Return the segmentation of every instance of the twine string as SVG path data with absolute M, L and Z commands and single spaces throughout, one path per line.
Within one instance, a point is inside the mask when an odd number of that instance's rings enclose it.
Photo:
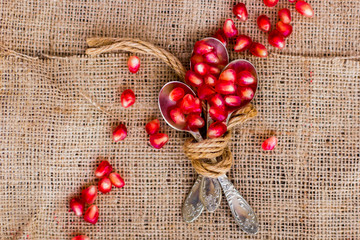
M 231 131 L 235 126 L 239 125 L 256 116 L 257 114 L 256 108 L 251 103 L 233 113 L 227 125 L 228 130 L 221 138 L 208 139 L 198 142 L 192 138 L 187 139 L 184 144 L 184 151 L 186 155 L 191 161 L 192 165 L 197 173 L 206 176 L 216 178 L 224 174 L 229 171 L 232 165 L 233 159 L 231 152 L 228 146 L 231 139 Z M 177 57 L 167 51 L 147 42 L 135 39 L 123 38 L 106 38 L 98 37 L 88 39 L 87 42 L 90 48 L 86 50 L 86 54 L 94 56 L 99 54 L 117 51 L 126 51 L 134 53 L 149 54 L 158 57 L 174 70 L 179 77 L 183 80 L 185 76 L 186 70 Z M 217 161 L 213 164 L 209 159 L 217 158 Z

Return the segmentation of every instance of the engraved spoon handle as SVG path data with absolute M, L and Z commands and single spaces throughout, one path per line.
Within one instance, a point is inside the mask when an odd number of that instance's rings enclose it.
M 218 179 L 222 187 L 226 197 L 233 216 L 235 220 L 242 230 L 246 232 L 251 234 L 255 234 L 258 232 L 259 224 L 255 213 L 251 207 L 235 188 L 225 175 L 221 175 Z
M 186 198 L 182 208 L 182 215 L 185 222 L 192 222 L 198 218 L 202 212 L 204 208 L 204 206 L 200 200 L 200 191 L 202 179 L 202 175 L 198 175 L 198 177 L 195 182 L 191 190 Z

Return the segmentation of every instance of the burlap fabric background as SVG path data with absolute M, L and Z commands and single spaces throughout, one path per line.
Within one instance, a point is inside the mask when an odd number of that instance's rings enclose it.
M 288 46 L 284 51 L 270 50 L 272 54 L 266 59 L 259 59 L 246 54 L 231 53 L 231 59 L 244 58 L 253 62 L 257 68 L 261 79 L 255 104 L 259 112 L 258 116 L 243 126 L 235 129 L 231 147 L 236 161 L 228 175 L 257 213 L 261 227 L 258 236 L 249 236 L 240 231 L 233 220 L 225 200 L 215 213 L 204 212 L 197 221 L 191 224 L 184 223 L 181 216 L 181 205 L 197 176 L 182 151 L 182 144 L 188 135 L 171 130 L 162 120 L 162 130 L 170 135 L 170 142 L 160 151 L 148 146 L 144 125 L 147 121 L 160 116 L 157 106 L 157 93 L 163 84 L 177 78 L 173 71 L 154 57 L 141 55 L 142 67 L 137 75 L 130 74 L 126 67 L 128 52 L 91 57 L 83 55 L 88 37 L 98 36 L 139 38 L 153 43 L 175 54 L 188 67 L 189 56 L 194 42 L 215 32 L 227 17 L 233 17 L 231 11 L 232 1 L 199 0 L 183 1 L 79 1 L 2 0 L 0 38 L 2 45 L 23 54 L 41 59 L 35 59 L 3 54 L 0 63 L 1 78 L 0 87 L 1 108 L 0 155 L 0 239 L 70 239 L 77 233 L 83 233 L 94 239 L 357 239 L 360 235 L 360 184 L 359 179 L 360 101 L 360 61 L 360 5 L 358 0 L 310 1 L 316 12 L 315 19 L 306 19 L 297 14 L 293 15 L 294 33 L 287 42 Z M 126 187 L 99 197 L 97 201 L 100 211 L 100 221 L 94 227 L 68 212 L 69 199 L 80 192 L 83 187 L 94 182 L 94 173 L 99 157 L 107 157 L 126 180 Z M 292 5 L 284 0 L 274 9 L 266 8 L 260 0 L 245 0 L 250 14 L 250 20 L 244 24 L 236 23 L 241 32 L 253 36 L 255 40 L 266 43 L 266 34 L 260 33 L 255 24 L 256 17 L 262 13 L 268 13 L 274 23 L 276 18 L 276 9 Z M 126 88 L 132 88 L 137 96 L 137 103 L 129 109 L 121 108 L 118 95 Z M 129 135 L 124 142 L 115 143 L 110 139 L 111 131 L 120 121 L 127 123 Z M 279 137 L 279 145 L 274 152 L 263 152 L 260 147 L 261 142 L 273 132 Z M 113 114 L 108 115 L 98 111 L 82 94 L 86 94 Z M 43 54 L 56 55 L 65 58 L 45 59 Z

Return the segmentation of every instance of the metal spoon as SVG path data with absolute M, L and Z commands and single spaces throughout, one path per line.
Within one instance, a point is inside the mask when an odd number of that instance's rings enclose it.
M 206 202 L 205 206 L 209 209 L 214 211 L 217 208 L 221 201 L 221 187 L 217 179 L 210 178 L 199 175 L 192 188 L 183 205 L 183 217 L 186 222 L 192 222 L 200 215 L 204 208 L 203 202 Z M 195 94 L 190 87 L 185 84 L 181 82 L 174 81 L 166 84 L 163 87 L 160 91 L 158 100 L 160 111 L 166 123 L 173 128 L 179 131 L 184 131 L 188 132 L 193 135 L 196 141 L 202 141 L 203 139 L 199 131 L 192 131 L 185 128 L 186 127 L 175 123 L 171 120 L 169 114 L 169 109 L 177 104 L 169 99 L 169 95 L 172 90 L 177 87 L 183 88 L 186 94 L 191 94 L 195 96 Z M 201 185 L 204 180 L 207 184 L 206 185 L 206 189 L 201 190 Z M 205 191 L 205 194 L 200 194 L 201 191 Z

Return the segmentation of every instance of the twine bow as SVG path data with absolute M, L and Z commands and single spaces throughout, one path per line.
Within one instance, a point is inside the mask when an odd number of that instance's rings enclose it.
M 256 108 L 251 103 L 245 107 L 233 113 L 227 125 L 228 130 L 221 138 L 207 139 L 200 142 L 197 142 L 192 138 L 187 139 L 184 144 L 184 152 L 191 161 L 192 165 L 198 174 L 215 178 L 224 174 L 230 170 L 233 160 L 232 154 L 228 146 L 231 139 L 231 131 L 235 126 L 239 125 L 256 116 L 257 114 Z M 154 55 L 162 60 L 175 71 L 178 76 L 184 81 L 186 70 L 179 60 L 172 54 L 150 43 L 140 40 L 125 38 L 91 38 L 87 40 L 87 42 L 90 48 L 86 50 L 86 54 L 91 55 L 97 55 L 103 53 L 112 52 L 121 50 L 130 52 Z M 217 158 L 217 163 L 212 163 L 207 160 L 212 158 Z

